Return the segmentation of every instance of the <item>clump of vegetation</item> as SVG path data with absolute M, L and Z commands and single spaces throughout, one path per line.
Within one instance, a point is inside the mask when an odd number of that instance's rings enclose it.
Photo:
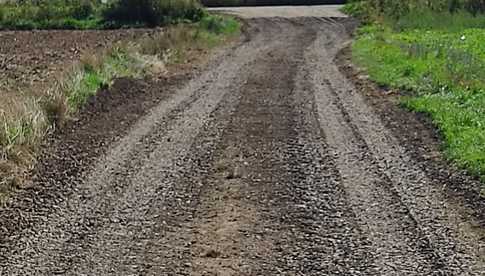
M 100 0 L 25 0 L 20 2 L 9 2 L 0 4 L 0 29 L 96 29 L 113 28 L 123 26 L 145 26 L 150 27 L 185 21 L 190 22 L 195 22 L 201 19 L 206 14 L 197 0 L 112 0 L 105 4 Z
M 182 24 L 173 26 L 152 37 L 146 38 L 136 43 L 118 44 L 101 54 L 93 55 L 85 55 L 80 62 L 80 67 L 77 68 L 63 85 L 64 94 L 67 100 L 68 110 L 75 111 L 84 105 L 87 99 L 95 94 L 100 87 L 109 86 L 114 79 L 124 77 L 138 77 L 162 72 L 167 64 L 183 62 L 186 55 L 191 51 L 210 48 L 217 45 L 228 37 L 237 34 L 239 30 L 239 24 L 235 19 L 218 16 L 207 16 L 197 24 Z
M 140 52 L 144 55 L 151 55 L 156 56 L 167 63 L 175 63 L 182 62 L 189 52 L 193 52 L 198 50 L 211 48 L 219 44 L 223 40 L 227 38 L 238 34 L 240 30 L 239 22 L 232 18 L 213 15 L 204 17 L 201 21 L 194 25 L 178 25 L 171 28 L 164 32 L 160 35 L 152 38 L 145 39 L 140 45 Z
M 125 24 L 146 24 L 149 26 L 157 26 L 177 22 L 181 20 L 185 20 L 194 22 L 199 20 L 204 16 L 204 12 L 197 0 L 179 0 L 175 1 L 157 0 L 119 0 L 109 5 L 103 12 L 103 17 L 106 21 Z
M 413 0 L 408 1 L 390 0 L 355 0 L 349 2 L 344 8 L 343 10 L 355 16 L 359 16 L 362 18 L 370 19 L 379 21 L 383 19 L 392 20 L 396 20 L 408 15 L 415 15 L 420 13 L 423 11 L 430 11 L 434 13 L 449 13 L 466 12 L 473 16 L 476 16 L 485 12 L 485 1 L 481 0 L 431 0 L 427 1 Z
M 5 29 L 81 29 L 96 28 L 102 25 L 102 19 L 98 16 L 101 3 L 85 0 L 70 0 L 28 1 L 20 2 L 8 2 L 0 5 L 0 28 Z
M 476 16 L 484 12 L 485 2 L 476 0 L 462 1 L 451 1 L 404 2 L 398 1 L 361 1 L 357 4 L 353 3 L 345 9 L 364 16 L 370 23 L 358 30 L 357 39 L 352 47 L 354 61 L 367 70 L 372 79 L 382 85 L 403 89 L 412 92 L 402 99 L 402 105 L 414 111 L 429 114 L 440 130 L 444 139 L 444 149 L 449 158 L 476 175 L 485 176 L 485 46 L 483 39 L 485 32 L 485 20 L 483 16 Z M 424 4 L 426 9 L 418 11 Z

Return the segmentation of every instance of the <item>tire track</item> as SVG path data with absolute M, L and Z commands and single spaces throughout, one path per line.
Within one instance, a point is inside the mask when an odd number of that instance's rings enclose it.
M 279 43 L 261 54 L 258 58 L 258 63 L 254 65 L 245 85 L 240 92 L 241 98 L 215 152 L 211 169 L 204 181 L 200 204 L 197 209 L 193 226 L 191 275 L 275 275 L 289 269 L 285 264 L 280 263 L 275 255 L 278 233 L 284 226 L 278 227 L 280 214 L 274 214 L 274 207 L 270 202 L 274 201 L 277 175 L 286 171 L 277 160 L 283 157 L 277 154 L 285 144 L 292 120 L 294 107 L 291 103 L 291 95 L 286 92 L 291 88 L 296 70 L 301 60 L 300 46 L 309 43 L 313 37 L 297 22 L 280 19 L 271 23 L 278 22 L 279 28 L 288 30 L 297 27 L 295 31 L 287 32 L 281 37 L 276 37 Z M 271 76 L 266 73 L 271 72 Z
M 117 212 L 113 209 L 119 201 L 118 197 L 132 193 L 133 181 L 130 181 L 139 169 L 138 165 L 144 165 L 150 158 L 145 153 L 151 154 L 154 149 L 161 146 L 153 141 L 163 138 L 169 139 L 168 144 L 175 143 L 175 131 L 184 131 L 176 124 L 183 123 L 188 127 L 196 131 L 191 125 L 195 120 L 189 118 L 197 118 L 200 127 L 201 120 L 191 113 L 191 109 L 197 111 L 202 106 L 208 110 L 214 108 L 221 96 L 226 93 L 228 88 L 238 84 L 238 74 L 244 65 L 252 60 L 253 53 L 261 48 L 253 43 L 246 43 L 237 48 L 237 52 L 225 56 L 225 60 L 200 77 L 192 81 L 184 88 L 156 107 L 133 127 L 131 131 L 100 160 L 91 174 L 86 176 L 86 184 L 77 186 L 75 192 L 63 202 L 35 229 L 30 230 L 25 239 L 17 239 L 12 247 L 16 249 L 16 253 L 6 256 L 6 263 L 14 265 L 17 263 L 23 267 L 23 271 L 28 271 L 42 273 L 63 273 L 73 268 L 73 262 L 86 260 L 93 256 L 93 245 L 89 240 L 99 227 L 108 224 L 118 223 L 122 221 L 112 220 L 108 214 Z M 265 43 L 270 42 L 263 38 L 257 43 Z M 174 130 L 170 131 L 170 126 L 178 126 Z M 203 116 L 201 112 L 194 114 Z M 217 64 L 219 59 L 214 59 Z M 186 140 L 189 146 L 190 141 Z
M 480 237 L 472 234 L 463 239 L 460 228 L 466 223 L 445 201 L 441 191 L 435 188 L 420 169 L 411 165 L 412 161 L 405 153 L 378 119 L 366 105 L 361 98 L 340 74 L 335 66 L 332 64 L 325 67 L 324 74 L 313 74 L 316 99 L 319 111 L 320 121 L 329 143 L 336 154 L 336 161 L 341 172 L 345 177 L 343 184 L 351 196 L 356 212 L 360 214 L 368 227 L 371 241 L 381 250 L 380 254 L 382 271 L 390 275 L 405 272 L 409 275 L 477 275 L 484 270 L 481 263 L 477 244 L 480 244 Z M 332 63 L 339 48 L 328 48 L 328 40 L 320 39 L 309 51 L 308 60 L 312 67 L 310 72 L 319 72 L 323 63 Z

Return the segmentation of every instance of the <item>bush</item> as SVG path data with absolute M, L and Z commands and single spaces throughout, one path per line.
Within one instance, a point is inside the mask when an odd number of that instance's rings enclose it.
M 73 7 L 71 13 L 73 18 L 81 20 L 82 19 L 86 19 L 94 14 L 95 14 L 95 10 L 94 6 L 92 2 L 88 0 L 86 0 L 79 3 Z
M 369 15 L 370 14 L 369 10 L 369 6 L 367 2 L 363 1 L 354 1 L 356 2 L 351 2 L 347 4 L 342 8 L 342 12 L 343 12 L 351 16 L 358 18 L 364 22 L 368 22 L 370 20 Z
M 0 6 L 0 22 L 4 20 L 5 16 L 5 10 L 4 8 Z
M 149 0 L 121 0 L 111 4 L 109 8 L 104 11 L 103 16 L 105 20 L 109 21 L 125 23 L 136 23 L 145 22 L 150 25 L 157 25 L 158 21 L 157 23 L 153 2 L 155 1 Z
M 93 27 L 93 22 L 97 22 L 101 27 L 99 13 L 96 9 L 94 2 L 89 0 L 52 0 L 50 1 L 25 1 L 18 4 L 1 4 L 0 10 L 3 15 L 0 18 L 0 29 L 48 29 L 52 28 L 59 29 L 75 29 L 89 27 Z
M 198 21 L 205 16 L 204 10 L 197 0 L 112 0 L 108 5 L 102 4 L 100 0 L 45 0 L 29 1 L 25 0 L 16 4 L 8 3 L 0 4 L 0 29 L 76 29 L 99 28 L 110 28 L 119 27 L 123 25 L 136 26 L 146 26 L 150 27 L 185 21 L 193 22 Z
M 113 3 L 104 11 L 103 16 L 106 21 L 117 22 L 124 24 L 142 24 L 150 26 L 156 26 L 170 23 L 181 20 L 198 21 L 203 17 L 204 13 L 202 8 L 196 0 L 175 0 L 171 1 L 165 0 L 120 0 Z
M 200 28 L 215 34 L 231 34 L 239 30 L 239 25 L 237 21 L 231 19 L 227 19 L 223 17 L 219 16 L 207 16 L 203 18 L 202 18 L 200 22 Z

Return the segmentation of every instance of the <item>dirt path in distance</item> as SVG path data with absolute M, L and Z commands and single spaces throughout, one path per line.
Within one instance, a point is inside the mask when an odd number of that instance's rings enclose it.
M 232 8 L 225 7 L 209 8 L 210 11 L 223 13 L 237 16 L 248 19 L 252 18 L 273 17 L 291 18 L 306 17 L 346 17 L 343 13 L 338 10 L 343 6 L 337 5 L 318 5 L 314 6 L 284 6 L 250 7 L 230 7 Z
M 262 17 L 247 19 L 246 39 L 233 48 L 214 56 L 205 71 L 192 77 L 189 81 L 170 86 L 163 83 L 143 84 L 143 90 L 171 88 L 145 110 L 140 109 L 117 139 L 108 143 L 84 165 L 83 151 L 90 153 L 98 137 L 88 135 L 88 129 L 83 129 L 81 148 L 66 149 L 76 153 L 77 162 L 68 162 L 61 173 L 56 166 L 39 171 L 38 181 L 0 208 L 0 274 L 11 275 L 322 275 L 481 275 L 485 272 L 484 251 L 484 232 L 477 217 L 470 217 L 464 210 L 471 207 L 449 199 L 441 180 L 430 176 L 353 85 L 339 70 L 334 58 L 348 42 L 356 22 L 346 17 L 305 17 Z M 108 107 L 99 130 L 107 129 L 123 120 L 123 100 L 117 113 L 110 125 Z M 140 89 L 137 83 L 126 83 L 116 88 L 127 93 Z

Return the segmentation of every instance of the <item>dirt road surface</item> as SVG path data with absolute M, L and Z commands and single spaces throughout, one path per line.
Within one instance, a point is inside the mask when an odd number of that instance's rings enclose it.
M 315 5 L 317 6 L 285 6 L 251 7 L 233 7 L 229 8 L 225 7 L 213 8 L 208 9 L 214 12 L 220 12 L 235 15 L 244 18 L 278 17 L 288 18 L 307 17 L 347 17 L 339 11 L 342 6 L 336 5 L 329 5 L 321 6 Z
M 164 86 L 163 93 L 146 112 L 122 109 L 130 97 L 120 103 L 114 116 L 103 109 L 91 128 L 78 125 L 65 132 L 67 145 L 51 158 L 63 156 L 61 161 L 45 162 L 33 184 L 19 193 L 0 209 L 0 275 L 380 275 L 485 275 L 484 256 L 484 232 L 476 218 L 467 216 L 466 206 L 450 200 L 442 187 L 447 184 L 436 180 L 425 171 L 338 68 L 334 61 L 337 54 L 350 40 L 349 31 L 356 25 L 353 20 L 340 16 L 327 17 L 326 7 L 308 8 L 269 10 L 247 14 L 245 38 L 232 48 L 215 54 L 205 70 L 182 84 Z M 114 131 L 126 125 L 126 117 L 133 112 L 143 114 L 120 133 Z M 140 84 L 123 81 L 120 90 L 138 92 Z M 100 142 L 102 134 L 109 138 Z

